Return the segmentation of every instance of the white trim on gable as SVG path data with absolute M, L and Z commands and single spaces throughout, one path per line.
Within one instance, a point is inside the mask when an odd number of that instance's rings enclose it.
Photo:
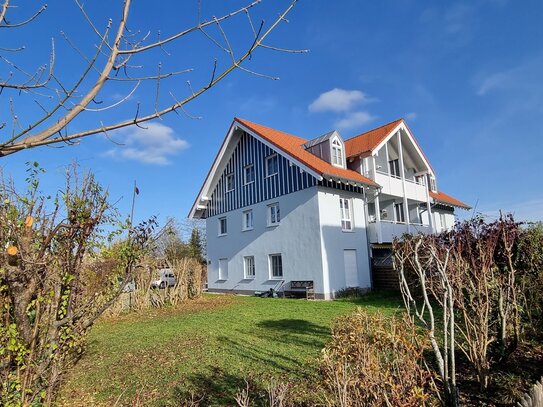
M 391 131 L 388 136 L 379 143 L 372 151 L 372 155 L 377 152 L 400 130 L 404 130 L 408 136 L 413 146 L 428 169 L 429 173 L 435 176 L 433 169 L 431 165 L 426 158 L 424 154 L 418 144 L 415 138 L 403 121 L 402 121 Z
M 242 130 L 272 149 L 278 154 L 284 157 L 302 170 L 320 181 L 324 178 L 319 174 L 305 165 L 277 146 L 271 143 L 259 135 L 236 120 L 234 120 L 230 126 L 226 137 L 208 173 L 192 207 L 189 213 L 189 218 L 194 218 L 197 211 L 205 210 L 206 204 L 209 199 L 210 194 L 213 190 L 228 162 L 228 159 L 237 145 L 232 140 L 237 129 Z

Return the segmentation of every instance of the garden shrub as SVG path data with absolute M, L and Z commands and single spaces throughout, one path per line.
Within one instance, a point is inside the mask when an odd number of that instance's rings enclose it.
M 424 346 L 421 337 L 417 334 L 416 327 L 407 317 L 400 319 L 386 316 L 379 312 L 369 313 L 359 308 L 353 314 L 337 319 L 332 328 L 332 339 L 323 350 L 320 367 L 326 392 L 326 405 L 343 407 L 354 406 L 376 406 L 389 405 L 416 406 L 437 404 L 437 400 L 431 391 L 432 377 L 430 373 L 425 367 L 423 357 Z

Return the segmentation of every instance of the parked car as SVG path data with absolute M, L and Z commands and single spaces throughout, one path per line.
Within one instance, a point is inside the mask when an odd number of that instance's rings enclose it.
M 171 287 L 175 286 L 176 282 L 176 279 L 173 273 L 170 269 L 160 269 L 159 272 L 159 278 L 151 282 L 151 287 L 154 288 L 158 288 L 163 289 L 167 287 Z

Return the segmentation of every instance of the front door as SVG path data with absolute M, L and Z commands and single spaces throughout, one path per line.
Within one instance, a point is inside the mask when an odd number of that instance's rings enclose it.
M 345 277 L 346 287 L 358 287 L 359 285 L 358 275 L 357 258 L 357 254 L 355 249 L 344 249 L 344 257 Z

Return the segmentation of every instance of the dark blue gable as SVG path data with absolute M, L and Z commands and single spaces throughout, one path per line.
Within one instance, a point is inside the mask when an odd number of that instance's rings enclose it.
M 317 185 L 317 179 L 290 162 L 282 156 L 278 154 L 278 163 L 279 169 L 277 174 L 269 177 L 265 177 L 265 158 L 277 152 L 250 135 L 244 132 L 241 137 L 207 204 L 206 217 L 210 217 L 294 192 Z M 254 164 L 255 181 L 244 186 L 244 167 Z M 234 189 L 228 192 L 226 183 L 228 174 L 234 174 Z

